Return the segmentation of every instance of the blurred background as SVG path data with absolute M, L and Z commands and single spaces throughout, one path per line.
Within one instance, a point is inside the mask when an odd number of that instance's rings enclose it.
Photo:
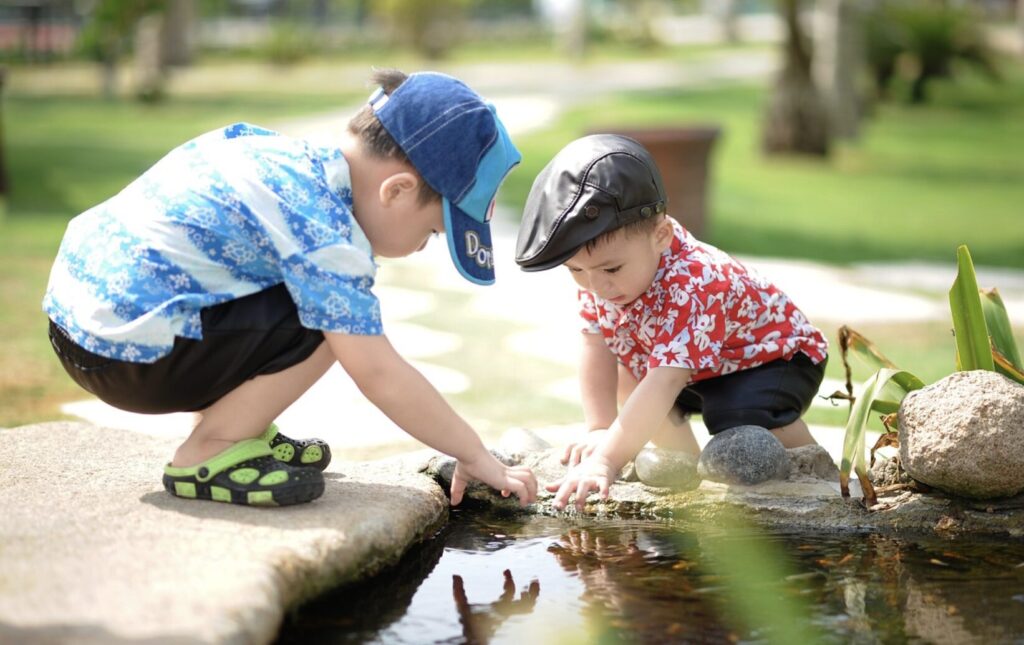
M 372 90 L 365 82 L 373 67 L 445 71 L 461 78 L 497 104 L 525 158 L 500 194 L 503 225 L 510 239 L 533 178 L 554 153 L 573 138 L 598 130 L 629 132 L 653 149 L 670 188 L 670 211 L 698 235 L 730 252 L 826 282 L 834 275 L 867 288 L 897 288 L 941 312 L 959 244 L 968 243 L 976 264 L 1004 290 L 1024 292 L 1024 0 L 0 0 L 0 428 L 63 417 L 62 404 L 83 397 L 61 370 L 49 348 L 39 301 L 67 220 L 114 194 L 172 148 L 205 131 L 243 120 L 329 143 Z M 579 407 L 563 385 L 574 369 L 555 346 L 539 354 L 493 351 L 527 326 L 522 310 L 544 317 L 524 286 L 484 311 L 469 292 L 438 283 L 412 260 L 382 266 L 380 283 L 401 293 L 431 292 L 434 305 L 408 313 L 408 320 L 431 331 L 460 334 L 460 340 L 430 358 L 438 367 L 463 373 L 469 386 L 449 390 L 455 407 L 485 428 L 580 421 Z M 894 316 L 888 301 L 868 294 L 852 317 L 845 308 L 812 316 L 834 343 L 836 326 L 851 321 L 896 361 L 929 381 L 953 369 L 948 314 Z M 811 422 L 842 425 L 846 408 L 812 410 Z M 838 356 L 829 366 L 830 378 L 843 378 Z M 435 335 L 417 341 L 445 345 Z M 512 255 L 511 241 L 496 252 Z

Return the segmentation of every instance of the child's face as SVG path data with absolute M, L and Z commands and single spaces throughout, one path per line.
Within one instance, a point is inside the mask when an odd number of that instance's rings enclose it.
M 426 204 L 413 203 L 404 213 L 400 213 L 397 221 L 382 232 L 385 239 L 381 241 L 379 254 L 383 257 L 404 257 L 424 249 L 432 237 L 443 236 L 445 232 L 442 200 L 436 200 Z
M 437 199 L 425 204 L 420 202 L 416 190 L 418 183 L 411 181 L 400 190 L 392 189 L 389 178 L 381 187 L 378 200 L 370 200 L 357 206 L 357 217 L 376 255 L 387 258 L 404 257 L 423 249 L 432 236 L 444 234 L 443 202 Z M 414 176 L 407 173 L 402 173 L 393 177 Z
M 647 291 L 653 283 L 661 255 L 671 245 L 672 229 L 670 222 L 662 221 L 653 231 L 627 234 L 621 230 L 592 250 L 582 249 L 565 263 L 573 278 L 580 287 L 593 293 L 603 299 L 621 306 L 633 302 Z

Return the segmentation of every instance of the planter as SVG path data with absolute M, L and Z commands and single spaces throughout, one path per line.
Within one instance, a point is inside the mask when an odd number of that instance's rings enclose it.
M 668 213 L 698 238 L 707 230 L 707 197 L 711 151 L 722 130 L 716 126 L 692 126 L 672 128 L 608 128 L 599 132 L 619 134 L 633 138 L 644 146 L 651 153 L 661 172 L 668 199 Z

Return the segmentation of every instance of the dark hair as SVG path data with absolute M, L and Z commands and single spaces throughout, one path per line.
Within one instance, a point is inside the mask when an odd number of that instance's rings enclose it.
M 348 131 L 359 140 L 365 150 L 379 159 L 395 159 L 411 165 L 407 156 L 394 139 L 377 118 L 370 105 L 364 105 L 348 124 Z M 396 69 L 374 69 L 369 80 L 371 84 L 382 88 L 390 96 L 407 78 L 406 74 Z M 422 179 L 421 174 L 418 198 L 419 204 L 427 204 L 440 199 L 440 195 Z
M 587 241 L 583 247 L 589 252 L 592 252 L 600 245 L 608 241 L 619 232 L 621 231 L 628 237 L 636 234 L 653 232 L 656 228 L 667 216 L 664 214 L 660 214 L 654 217 L 643 218 L 604 232 L 596 237 Z

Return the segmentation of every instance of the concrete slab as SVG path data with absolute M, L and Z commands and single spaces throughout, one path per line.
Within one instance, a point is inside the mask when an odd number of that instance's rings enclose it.
M 369 464 L 337 463 L 328 468 L 326 494 L 309 504 L 279 509 L 261 509 L 174 498 L 161 489 L 161 466 L 177 441 L 77 423 L 48 423 L 0 431 L 0 643 L 111 643 L 140 640 L 159 642 L 269 643 L 276 635 L 285 609 L 341 583 L 368 576 L 398 556 L 446 517 L 447 501 L 437 484 L 398 461 Z

